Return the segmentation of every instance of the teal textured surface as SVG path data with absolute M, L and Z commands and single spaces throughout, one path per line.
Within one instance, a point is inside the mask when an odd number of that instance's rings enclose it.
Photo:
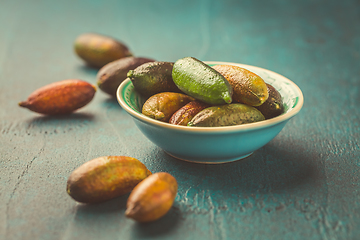
M 197 0 L 191 1 L 92 0 L 86 1 L 2 0 L 0 7 L 0 239 L 57 239 L 61 240 L 78 239 L 256 239 L 336 239 L 357 240 L 360 235 L 360 141 L 360 66 L 360 4 L 358 0 L 250 1 L 230 1 Z M 193 164 L 174 159 L 152 143 L 138 130 L 132 119 L 115 100 L 99 90 L 90 104 L 70 116 L 44 117 L 17 106 L 18 102 L 25 100 L 30 93 L 41 86 L 64 79 L 77 78 L 96 84 L 96 69 L 87 68 L 73 52 L 73 43 L 77 36 L 86 32 L 95 32 L 111 36 L 125 42 L 135 55 L 163 61 L 175 61 L 180 58 L 190 56 L 203 60 L 234 62 L 257 66 L 277 72 L 294 81 L 303 91 L 305 102 L 302 111 L 287 123 L 282 132 L 266 145 L 242 161 L 218 165 Z M 86 161 L 104 155 L 123 155 L 138 158 L 153 172 L 165 171 L 173 175 L 179 183 L 179 190 L 173 207 L 164 218 L 150 224 L 140 224 L 124 217 L 127 195 L 102 204 L 86 206 L 74 202 L 66 193 L 66 181 L 72 171 Z

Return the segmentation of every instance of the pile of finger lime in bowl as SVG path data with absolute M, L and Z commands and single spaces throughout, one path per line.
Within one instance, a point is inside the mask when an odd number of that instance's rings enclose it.
M 137 126 L 147 138 L 173 157 L 187 161 L 201 163 L 222 163 L 234 161 L 247 157 L 273 139 L 283 128 L 288 121 L 299 112 L 303 104 L 303 96 L 301 90 L 291 81 L 283 76 L 271 71 L 258 67 L 236 63 L 207 61 L 201 61 L 192 57 L 185 57 L 173 62 L 164 62 L 154 61 L 145 63 L 127 73 L 127 78 L 122 82 L 117 90 L 117 99 L 122 108 L 132 116 Z

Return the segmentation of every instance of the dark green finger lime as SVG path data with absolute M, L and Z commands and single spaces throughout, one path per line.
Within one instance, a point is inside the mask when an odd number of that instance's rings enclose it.
M 201 127 L 215 127 L 226 126 L 239 125 L 243 124 L 256 122 L 261 121 L 266 119 L 261 112 L 254 107 L 245 104 L 237 103 L 233 103 L 219 106 L 215 106 L 209 107 L 201 111 L 197 114 L 194 117 L 188 124 L 188 126 Z
M 266 83 L 269 95 L 268 99 L 261 105 L 256 107 L 265 117 L 267 119 L 273 118 L 280 115 L 284 112 L 284 106 L 281 95 L 272 85 Z
M 137 92 L 138 92 L 144 96 L 149 97 L 158 93 L 165 92 L 181 92 L 174 83 L 172 79 L 172 69 L 174 63 L 170 62 L 160 62 L 156 61 L 152 62 L 145 63 L 139 66 L 133 70 L 131 70 L 127 73 L 127 77 L 131 80 Z

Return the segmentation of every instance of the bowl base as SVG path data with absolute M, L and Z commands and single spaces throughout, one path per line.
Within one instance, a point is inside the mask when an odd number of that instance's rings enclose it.
M 170 153 L 166 151 L 163 151 L 167 154 L 174 158 L 184 161 L 193 163 L 206 164 L 221 164 L 233 162 L 244 159 L 245 158 L 250 156 L 253 152 L 250 153 L 242 156 L 234 157 L 230 158 L 212 159 L 210 160 L 206 158 L 202 159 L 198 158 L 194 159 L 188 158 L 184 158 Z

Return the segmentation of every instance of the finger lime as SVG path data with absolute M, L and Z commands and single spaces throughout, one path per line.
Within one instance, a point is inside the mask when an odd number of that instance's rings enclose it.
M 228 65 L 217 65 L 212 67 L 226 78 L 233 89 L 233 102 L 237 102 L 246 104 L 252 106 L 259 106 L 267 100 L 268 96 L 268 92 L 266 84 L 262 78 L 256 74 L 246 69 L 242 68 L 238 66 Z
M 172 77 L 174 82 L 178 88 L 188 95 L 206 103 L 214 105 L 219 105 L 233 102 L 232 101 L 232 88 L 228 81 L 219 73 L 215 70 L 201 61 L 195 58 L 191 57 L 186 57 L 175 61 L 172 72 Z
M 188 126 L 197 127 L 215 127 L 226 126 L 239 125 L 243 124 L 256 122 L 261 121 L 266 119 L 261 112 L 254 107 L 245 104 L 237 103 L 230 104 L 218 106 L 213 106 L 205 109 L 201 111 L 196 115 L 194 117 L 188 124 Z

